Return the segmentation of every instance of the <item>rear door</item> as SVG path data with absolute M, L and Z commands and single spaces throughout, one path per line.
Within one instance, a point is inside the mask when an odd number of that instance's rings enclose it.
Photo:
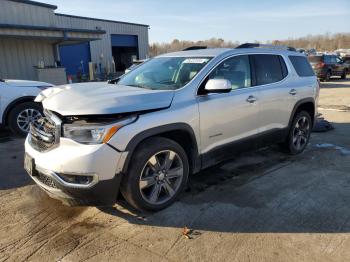
M 337 75 L 339 74 L 337 64 L 336 57 L 334 56 L 328 56 L 328 59 L 329 63 L 332 73 L 332 75 Z
M 283 131 L 288 125 L 289 119 L 295 103 L 296 103 L 297 87 L 288 81 L 288 69 L 285 61 L 282 56 L 273 54 L 257 54 L 252 55 L 255 74 L 255 82 L 258 92 L 260 110 L 258 120 L 260 137 L 266 138 L 266 141 L 259 141 L 263 143 L 269 143 L 270 139 L 276 141 L 279 135 L 283 137 Z

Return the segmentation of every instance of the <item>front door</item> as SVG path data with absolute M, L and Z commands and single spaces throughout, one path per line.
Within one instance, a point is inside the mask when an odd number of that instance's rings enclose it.
M 250 139 L 257 135 L 258 129 L 258 94 L 255 89 L 251 85 L 251 76 L 249 56 L 243 55 L 229 58 L 223 62 L 212 71 L 206 80 L 219 78 L 229 80 L 232 85 L 232 91 L 228 93 L 219 93 L 203 94 L 198 96 L 198 101 L 200 117 L 200 128 L 201 146 L 200 150 L 203 157 L 203 167 L 207 167 L 233 155 L 237 152 L 254 146 Z M 204 88 L 205 82 L 204 82 L 200 89 Z

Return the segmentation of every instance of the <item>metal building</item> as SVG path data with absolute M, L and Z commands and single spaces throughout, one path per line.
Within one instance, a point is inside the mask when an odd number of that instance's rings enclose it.
M 82 75 L 87 75 L 89 71 L 88 62 L 94 62 L 94 72 L 107 74 L 117 71 L 122 71 L 131 64 L 133 59 L 145 59 L 148 52 L 148 25 L 84 17 L 55 13 L 57 6 L 28 0 L 0 0 L 0 78 L 13 79 L 41 80 L 57 84 L 61 84 L 66 81 L 66 75 L 76 78 Z

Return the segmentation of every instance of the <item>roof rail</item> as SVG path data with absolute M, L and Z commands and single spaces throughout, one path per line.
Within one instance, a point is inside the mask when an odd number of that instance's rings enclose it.
M 295 51 L 297 50 L 293 47 L 286 46 L 274 45 L 263 44 L 255 43 L 245 43 L 236 47 L 236 49 L 245 48 L 269 48 L 278 49 L 282 49 L 290 51 Z
M 193 46 L 186 48 L 181 51 L 197 50 L 202 49 L 207 49 L 207 46 Z

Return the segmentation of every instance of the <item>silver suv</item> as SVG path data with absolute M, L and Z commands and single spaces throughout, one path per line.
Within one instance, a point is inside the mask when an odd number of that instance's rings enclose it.
M 258 45 L 246 44 L 235 49 L 204 49 L 178 52 L 162 55 L 149 60 L 117 80 L 106 83 L 84 83 L 51 88 L 43 91 L 35 100 L 42 103 L 46 117 L 40 120 L 41 126 L 32 126 L 25 143 L 25 168 L 33 180 L 51 196 L 71 205 L 113 205 L 120 193 L 134 208 L 146 210 L 159 210 L 170 205 L 186 186 L 189 175 L 229 158 L 234 158 L 237 153 L 280 142 L 289 154 L 300 154 L 308 143 L 316 112 L 319 84 L 308 61 L 303 54 L 281 47 L 262 47 Z

